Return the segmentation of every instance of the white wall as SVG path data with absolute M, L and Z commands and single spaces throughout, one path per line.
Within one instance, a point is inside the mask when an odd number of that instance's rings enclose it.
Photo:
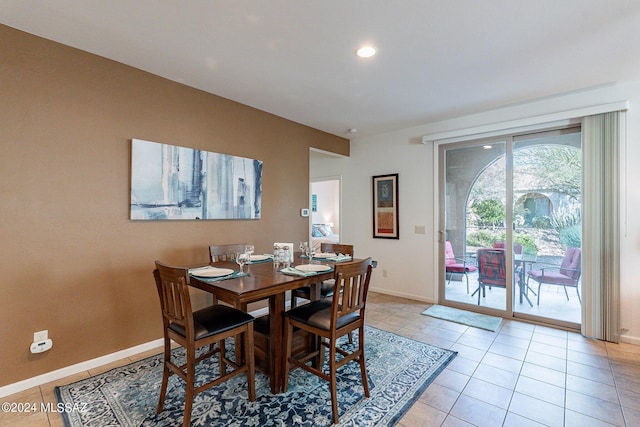
M 435 204 L 434 187 L 435 178 L 433 148 L 430 144 L 424 145 L 419 142 L 422 135 L 452 131 L 535 117 L 619 101 L 630 100 L 630 107 L 627 114 L 626 145 L 622 154 L 621 200 L 622 220 L 620 253 L 621 259 L 621 314 L 622 340 L 640 344 L 640 311 L 633 308 L 640 303 L 640 272 L 635 266 L 640 258 L 640 216 L 634 214 L 640 209 L 640 186 L 634 184 L 640 181 L 640 112 L 636 109 L 640 102 L 640 81 L 604 85 L 598 88 L 543 99 L 533 102 L 405 129 L 390 133 L 351 140 L 351 157 L 342 159 L 320 158 L 312 156 L 310 178 L 342 174 L 342 239 L 353 243 L 359 253 L 367 253 L 379 262 L 372 281 L 372 290 L 433 302 L 437 301 L 436 265 L 437 251 L 434 211 Z M 372 239 L 371 176 L 399 172 L 400 240 Z M 414 233 L 416 225 L 427 225 L 427 233 L 423 235 Z

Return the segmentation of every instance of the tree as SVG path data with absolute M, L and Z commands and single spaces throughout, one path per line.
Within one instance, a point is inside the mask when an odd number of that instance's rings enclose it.
M 476 215 L 481 226 L 490 226 L 494 228 L 499 225 L 503 224 L 506 216 L 505 211 L 505 207 L 502 201 L 498 199 L 492 198 L 493 199 L 475 200 L 472 204 L 471 208 L 474 214 Z
M 582 175 L 582 162 L 580 150 L 574 147 L 558 145 L 537 145 L 514 152 L 514 187 L 524 187 L 528 190 L 536 190 L 542 192 L 549 192 L 565 194 L 575 200 L 580 202 Z

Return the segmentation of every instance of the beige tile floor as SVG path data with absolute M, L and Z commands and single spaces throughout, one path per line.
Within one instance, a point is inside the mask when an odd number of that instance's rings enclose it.
M 449 426 L 640 426 L 640 346 L 605 343 L 586 339 L 578 334 L 505 319 L 497 332 L 490 332 L 420 315 L 428 304 L 411 300 L 371 293 L 368 305 L 367 321 L 370 325 L 427 343 L 457 351 L 458 355 L 427 389 L 399 423 L 400 427 Z M 153 354 L 156 350 L 37 387 L 0 399 L 4 402 L 32 402 L 40 406 L 40 402 L 55 404 L 54 387 L 81 379 Z M 60 414 L 37 411 L 33 413 L 0 413 L 0 426 L 63 426 Z

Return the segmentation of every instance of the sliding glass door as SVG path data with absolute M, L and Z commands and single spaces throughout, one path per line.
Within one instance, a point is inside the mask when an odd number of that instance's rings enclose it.
M 575 328 L 580 323 L 581 305 L 580 272 L 582 159 L 579 128 L 569 128 L 524 135 L 512 135 L 439 146 L 440 188 L 440 266 L 440 303 L 486 313 L 527 318 Z
M 507 199 L 507 141 L 502 138 L 452 146 L 441 147 L 440 158 L 444 172 L 441 176 L 441 204 L 444 208 L 441 219 L 441 246 L 443 250 L 444 275 L 440 295 L 448 305 L 473 305 L 478 311 L 507 310 L 507 295 L 511 285 L 507 271 L 507 253 L 504 243 L 507 239 L 508 220 L 504 203 Z M 478 259 L 479 249 L 491 249 L 480 254 L 489 258 Z
M 580 128 L 572 128 L 513 137 L 513 193 L 514 243 L 522 249 L 522 262 L 517 263 L 518 279 L 523 282 L 523 293 L 529 299 L 513 305 L 514 312 L 525 317 L 533 316 L 567 326 L 581 324 L 581 278 L 582 204 L 582 157 Z

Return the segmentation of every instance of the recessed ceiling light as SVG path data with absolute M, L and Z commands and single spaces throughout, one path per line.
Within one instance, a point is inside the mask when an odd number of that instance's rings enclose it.
M 356 51 L 356 54 L 360 57 L 364 58 L 368 58 L 374 56 L 376 52 L 375 48 L 371 46 L 363 46 Z
M 491 146 L 493 145 L 485 145 L 482 147 L 486 150 L 494 148 Z
M 358 132 L 359 131 L 355 128 L 349 128 L 348 131 L 348 133 L 352 133 L 353 134 Z

